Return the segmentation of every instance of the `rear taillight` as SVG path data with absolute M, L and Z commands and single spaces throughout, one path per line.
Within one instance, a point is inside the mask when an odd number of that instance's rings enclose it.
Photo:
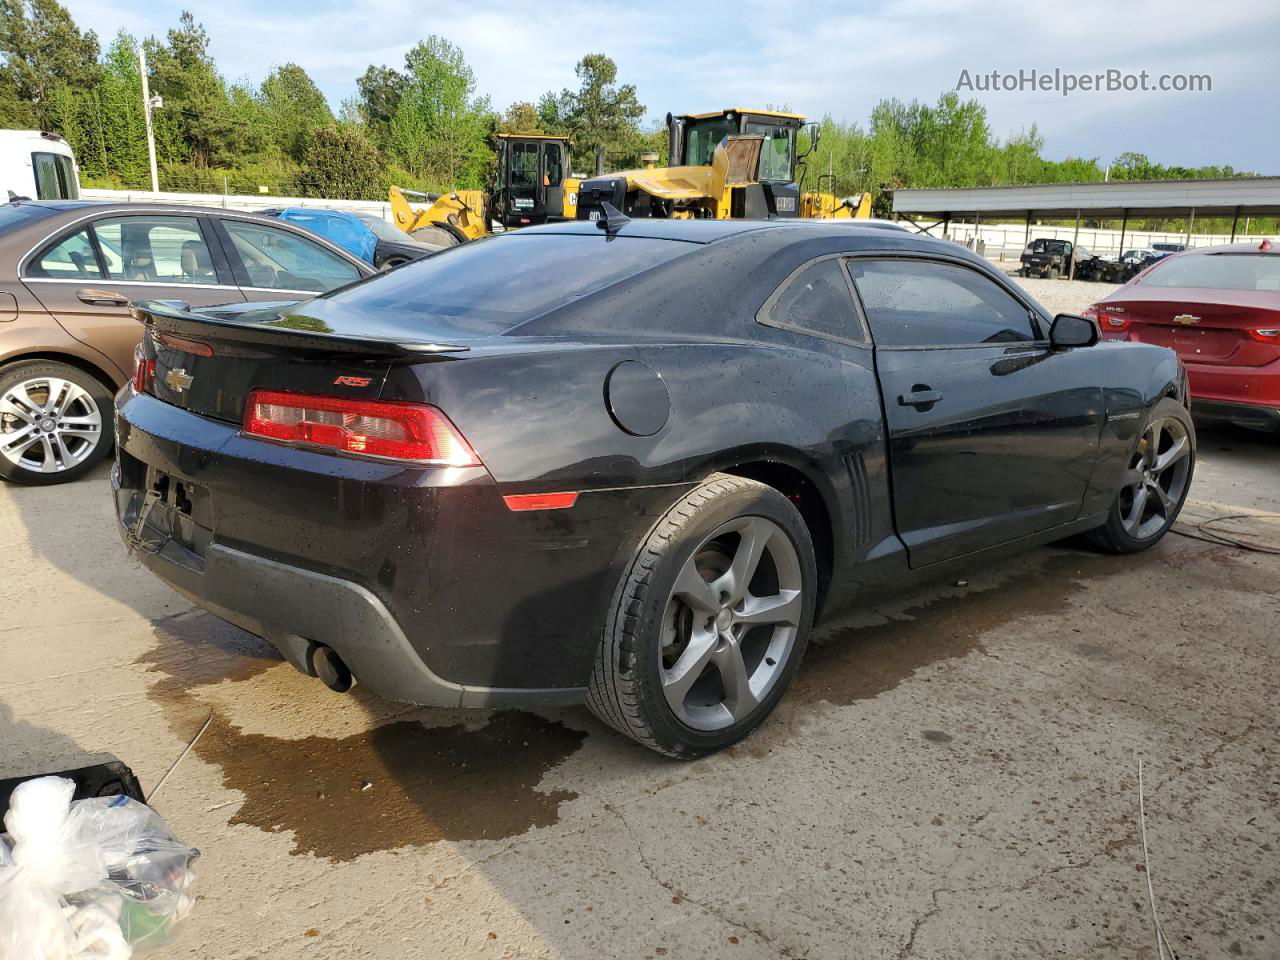
M 1276 344 L 1280 344 L 1280 328 L 1261 328 L 1259 329 L 1251 329 L 1247 331 L 1250 337 L 1255 340 L 1263 343 Z
M 428 464 L 456 466 L 479 466 L 480 461 L 466 440 L 441 411 L 428 405 L 315 396 L 268 390 L 255 390 L 249 395 L 242 427 L 245 434 L 285 443 L 318 446 L 349 454 Z
M 154 358 L 147 358 L 143 343 L 139 342 L 134 349 L 134 367 L 132 379 L 132 387 L 135 393 L 151 393 L 154 381 L 156 364 Z
M 1129 318 L 1122 316 L 1123 308 L 1111 307 L 1103 303 L 1094 305 L 1084 311 L 1084 315 L 1094 318 L 1098 323 L 1102 332 L 1116 332 L 1126 330 L 1130 324 Z

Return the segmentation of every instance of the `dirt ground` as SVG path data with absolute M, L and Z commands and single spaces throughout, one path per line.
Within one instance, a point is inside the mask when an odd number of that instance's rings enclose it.
M 265 644 L 194 609 L 128 559 L 115 531 L 105 467 L 78 484 L 42 489 L 0 485 L 0 776 L 78 766 L 105 752 L 127 761 L 150 788 L 210 715 L 210 728 L 155 800 L 173 830 L 202 851 L 197 909 L 167 957 L 681 958 L 1155 957 L 1137 812 L 1137 759 L 1144 759 L 1150 868 L 1162 924 L 1183 958 L 1280 957 L 1280 669 L 1277 665 L 1280 559 L 1173 535 L 1142 557 L 1114 558 L 1059 544 L 863 610 L 857 617 L 824 625 L 796 684 L 764 728 L 733 750 L 690 765 L 667 761 L 605 730 L 582 708 L 536 714 L 427 711 L 376 700 L 360 690 L 342 697 L 293 671 Z M 1280 441 L 1232 429 L 1205 429 L 1184 529 L 1217 515 L 1271 513 L 1226 523 L 1237 535 L 1280 546 Z M 1053 310 L 1080 309 L 1054 301 L 1085 285 L 1060 282 L 1042 298 Z

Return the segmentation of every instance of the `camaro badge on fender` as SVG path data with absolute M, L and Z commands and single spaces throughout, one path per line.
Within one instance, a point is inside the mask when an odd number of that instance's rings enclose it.
M 194 378 L 181 368 L 173 368 L 167 372 L 164 379 L 167 386 L 172 390 L 179 393 L 184 391 L 190 387 Z

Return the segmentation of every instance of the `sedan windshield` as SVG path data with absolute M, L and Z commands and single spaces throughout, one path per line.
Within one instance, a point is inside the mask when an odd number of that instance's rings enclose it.
M 1280 255 L 1259 253 L 1229 254 L 1192 255 L 1167 259 L 1146 277 L 1144 284 L 1159 287 L 1190 287 L 1256 291 L 1280 291 Z

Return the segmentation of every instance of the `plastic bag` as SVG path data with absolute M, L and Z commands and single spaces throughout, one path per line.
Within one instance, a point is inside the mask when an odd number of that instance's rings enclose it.
M 126 960 L 137 952 L 169 942 L 175 924 L 191 910 L 192 863 L 199 853 L 177 840 L 154 810 L 123 795 L 70 802 L 75 783 L 62 778 L 46 777 L 21 783 L 13 792 L 5 822 L 8 836 L 0 836 L 0 960 Z

